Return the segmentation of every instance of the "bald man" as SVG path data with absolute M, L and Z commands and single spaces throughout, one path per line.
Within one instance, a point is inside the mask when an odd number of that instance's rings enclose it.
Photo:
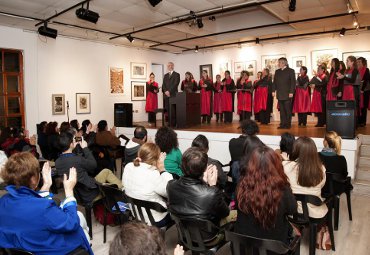
M 165 74 L 163 80 L 162 91 L 164 94 L 164 107 L 167 112 L 169 111 L 169 98 L 172 97 L 176 96 L 176 95 L 178 91 L 178 86 L 180 82 L 180 74 L 174 71 L 174 63 L 170 61 L 167 65 L 167 67 L 168 73 Z

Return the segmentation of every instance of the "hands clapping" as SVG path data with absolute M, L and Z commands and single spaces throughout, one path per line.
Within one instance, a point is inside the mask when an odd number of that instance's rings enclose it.
M 208 165 L 206 170 L 203 175 L 203 181 L 209 185 L 210 186 L 215 186 L 217 184 L 218 172 L 216 166 L 212 165 Z

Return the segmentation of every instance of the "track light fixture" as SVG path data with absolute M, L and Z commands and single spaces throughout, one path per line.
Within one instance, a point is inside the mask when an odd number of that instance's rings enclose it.
M 349 0 L 347 0 L 347 9 L 348 13 L 352 13 L 353 11 L 352 5 L 351 4 Z
M 57 37 L 58 31 L 55 29 L 50 28 L 47 26 L 47 22 L 44 22 L 44 25 L 39 27 L 38 29 L 38 33 L 41 35 L 55 39 Z
M 204 25 L 202 21 L 202 18 L 197 18 L 196 23 L 197 21 L 197 25 L 200 30 L 201 27 L 202 29 Z
M 343 27 L 340 32 L 339 36 L 343 37 L 345 35 L 346 29 Z
M 198 53 L 199 49 L 199 46 L 195 46 L 195 53 Z
M 126 36 L 127 40 L 131 43 L 135 40 L 134 39 L 130 34 Z
M 289 11 L 294 12 L 296 9 L 296 0 L 289 0 Z
M 357 28 L 359 25 L 358 20 L 356 15 L 353 15 L 353 26 Z
M 258 38 L 256 38 L 255 42 L 257 45 L 260 44 L 260 39 Z
M 211 21 L 215 21 L 216 19 L 216 17 L 214 16 L 210 16 L 209 19 Z
M 89 10 L 89 2 L 87 2 L 87 8 L 85 9 L 82 4 L 82 7 L 76 10 L 76 16 L 81 19 L 84 20 L 94 23 L 98 23 L 97 22 L 100 16 L 99 15 L 97 12 L 92 12 L 94 11 Z
M 149 0 L 149 2 L 152 6 L 153 7 L 154 7 L 162 1 L 163 0 Z

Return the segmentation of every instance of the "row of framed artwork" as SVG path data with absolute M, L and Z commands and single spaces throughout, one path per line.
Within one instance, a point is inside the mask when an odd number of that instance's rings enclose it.
M 110 87 L 110 93 L 113 94 L 123 94 L 124 92 L 124 72 L 123 68 L 113 67 L 109 67 Z M 145 63 L 141 63 L 131 62 L 130 64 L 131 70 L 130 75 L 131 73 L 131 79 L 138 79 L 145 80 L 148 78 L 147 75 L 147 64 Z
M 76 93 L 76 114 L 90 114 L 91 112 L 91 97 L 90 93 Z M 65 113 L 66 105 L 65 98 L 65 94 L 52 94 L 52 114 L 55 115 L 64 115 Z M 69 107 L 68 100 L 67 102 L 67 107 Z

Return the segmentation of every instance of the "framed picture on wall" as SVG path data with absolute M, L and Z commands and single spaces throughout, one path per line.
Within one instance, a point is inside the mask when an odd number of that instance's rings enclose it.
M 347 58 L 349 56 L 355 56 L 356 58 L 363 57 L 368 61 L 369 64 L 370 60 L 370 50 L 368 51 L 361 51 L 347 52 L 343 52 L 342 55 L 342 59 L 345 63 Z
M 279 68 L 278 66 L 278 62 L 279 58 L 283 57 L 287 57 L 286 56 L 285 54 L 280 54 L 278 55 L 263 55 L 261 58 L 261 69 L 268 68 L 270 72 L 271 75 L 274 75 L 275 71 Z
M 316 50 L 311 52 L 311 63 L 312 73 L 316 73 L 317 69 L 319 65 L 324 64 L 326 65 L 328 70 L 332 69 L 331 68 L 331 60 L 338 57 L 338 50 L 336 49 L 325 49 L 323 50 Z
M 90 114 L 91 112 L 91 102 L 90 93 L 76 93 L 76 114 Z
M 146 82 L 140 81 L 131 81 L 131 100 L 134 101 L 145 101 L 146 99 Z
M 300 71 L 301 66 L 306 66 L 306 56 L 295 56 L 297 57 L 292 57 L 292 61 L 291 68 L 293 68 L 294 69 L 296 74 L 298 74 Z
M 234 73 L 237 74 L 235 73 L 239 73 L 244 70 L 245 70 L 245 62 L 234 62 Z
M 131 62 L 131 79 L 146 79 L 147 77 L 147 67 L 146 63 L 139 63 Z
M 253 61 L 246 61 L 245 64 L 245 69 L 243 69 L 249 72 L 249 79 L 251 80 L 255 80 L 257 75 L 256 60 L 251 60 Z
M 209 78 L 210 76 L 213 80 L 212 65 L 213 64 L 208 64 L 204 65 L 200 65 L 200 78 L 202 77 L 202 73 L 204 70 L 207 71 Z
M 116 95 L 123 94 L 124 92 L 124 73 L 123 68 L 111 67 L 109 68 L 110 86 L 110 94 L 112 95 Z
M 64 115 L 65 113 L 65 94 L 52 94 L 52 114 L 55 115 Z
M 232 74 L 232 70 L 230 69 L 232 69 L 231 65 L 231 61 L 229 62 L 224 62 L 219 64 L 219 73 L 217 74 L 220 74 L 222 79 L 225 78 L 225 71 L 229 71 L 230 73 L 231 74 Z

